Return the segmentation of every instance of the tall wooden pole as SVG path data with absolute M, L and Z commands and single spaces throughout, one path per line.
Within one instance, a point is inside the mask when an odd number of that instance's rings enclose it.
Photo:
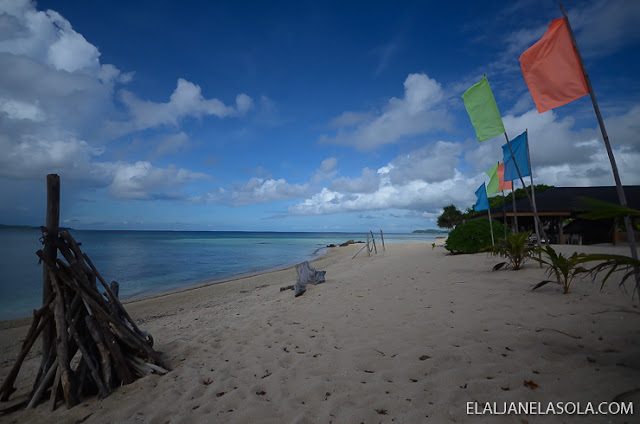
M 492 246 L 495 246 L 494 235 L 493 236 L 492 220 L 490 211 L 490 207 L 486 210 L 488 210 L 488 215 L 490 227 L 491 237 L 492 242 Z
M 57 248 L 55 244 L 55 240 L 58 236 L 59 228 L 60 202 L 60 177 L 56 174 L 48 174 L 46 180 L 47 188 L 46 227 L 46 236 L 44 239 L 44 256 L 54 264 L 57 256 Z M 42 336 L 42 356 L 43 354 L 42 363 L 44 365 L 47 360 L 48 355 L 56 337 L 54 322 L 50 320 L 48 325 L 43 328 Z M 53 290 L 49 272 L 47 266 L 43 261 L 43 304 L 47 301 Z
M 529 170 L 533 204 L 533 208 L 535 216 L 538 216 L 535 196 L 535 192 L 531 162 L 529 146 L 528 139 L 528 130 L 526 130 L 527 153 L 528 159 L 528 164 Z M 538 256 L 541 260 L 541 239 L 539 228 L 538 219 L 534 219 L 537 242 L 538 252 Z M 540 268 L 544 267 L 543 266 L 541 261 L 539 263 Z M 546 240 L 547 244 L 551 244 L 549 240 Z
M 559 5 L 563 14 L 574 49 L 578 58 L 587 87 L 592 101 L 608 156 L 610 161 L 620 203 L 623 207 L 627 207 L 627 200 L 623 189 L 614 155 L 610 144 L 606 130 L 589 76 L 587 72 L 571 26 L 565 9 L 560 1 Z M 633 228 L 630 217 L 626 216 L 624 221 L 631 251 L 631 255 L 634 260 L 638 260 L 637 250 Z M 640 289 L 640 273 L 637 268 L 635 273 L 636 281 L 636 289 Z
M 501 190 L 503 195 L 503 208 L 504 236 L 504 240 L 506 244 L 507 238 L 507 226 L 506 207 L 506 197 L 504 193 L 504 190 Z
M 529 145 L 528 140 L 528 130 L 525 131 L 526 137 L 528 166 L 529 170 L 530 182 L 532 199 L 533 203 L 533 210 L 535 215 L 538 216 L 535 195 L 535 191 L 532 172 L 530 153 Z M 538 240 L 537 244 L 540 248 L 540 234 L 539 230 L 538 219 L 534 219 L 534 225 L 536 233 Z
M 516 204 L 516 200 L 515 191 L 516 181 L 512 181 L 512 193 L 511 191 L 512 199 L 512 205 L 514 220 L 514 233 L 518 235 L 518 224 L 517 217 Z
M 523 186 L 523 189 L 526 195 L 528 200 L 531 207 L 534 212 L 534 221 L 540 221 L 532 199 L 530 195 L 524 182 L 524 180 L 520 171 L 508 137 L 505 131 L 504 135 L 506 139 L 509 150 L 518 175 Z M 539 229 L 541 234 L 544 239 L 547 239 L 546 235 L 542 226 L 540 222 Z

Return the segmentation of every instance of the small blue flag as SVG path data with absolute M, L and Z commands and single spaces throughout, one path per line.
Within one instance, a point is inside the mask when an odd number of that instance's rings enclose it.
M 489 209 L 489 204 L 486 189 L 485 183 L 483 182 L 481 186 L 477 189 L 475 193 L 477 197 L 477 201 L 475 205 L 474 206 L 474 210 L 476 211 L 480 211 Z
M 522 177 L 530 175 L 529 161 L 527 145 L 527 130 L 509 142 L 513 151 L 513 157 L 515 157 L 515 161 Z M 519 179 L 518 173 L 508 145 L 507 143 L 502 146 L 503 152 L 503 161 L 505 165 L 504 170 L 504 181 L 511 181 Z

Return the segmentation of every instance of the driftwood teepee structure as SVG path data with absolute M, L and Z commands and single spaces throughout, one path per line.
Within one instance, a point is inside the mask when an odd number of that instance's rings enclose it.
M 118 300 L 118 283 L 107 284 L 86 254 L 82 252 L 78 244 L 67 230 L 58 231 L 57 224 L 42 228 L 46 249 L 35 252 L 44 264 L 45 283 L 44 287 L 43 306 L 34 312 L 34 318 L 16 362 L 0 388 L 0 400 L 7 401 L 15 389 L 14 384 L 23 362 L 41 332 L 43 341 L 42 361 L 30 395 L 20 406 L 34 407 L 49 393 L 53 410 L 59 400 L 63 398 L 67 408 L 74 406 L 85 396 L 96 394 L 101 398 L 108 396 L 116 387 L 133 382 L 136 378 L 152 373 L 165 374 L 169 368 L 153 347 L 153 337 L 139 328 Z M 98 288 L 98 281 L 105 291 L 102 295 Z

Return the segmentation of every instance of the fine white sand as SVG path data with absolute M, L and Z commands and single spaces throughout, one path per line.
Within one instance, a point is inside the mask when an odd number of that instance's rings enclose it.
M 152 375 L 120 388 L 105 400 L 89 399 L 68 411 L 61 405 L 52 413 L 48 403 L 31 410 L 0 416 L 1 423 L 120 423 L 449 423 L 639 422 L 640 394 L 636 392 L 623 399 L 634 403 L 634 416 L 467 415 L 467 402 L 496 402 L 499 408 L 506 402 L 576 402 L 581 404 L 607 402 L 619 394 L 640 388 L 640 310 L 637 299 L 619 289 L 615 278 L 600 292 L 600 284 L 589 279 L 574 281 L 569 295 L 563 295 L 559 286 L 550 284 L 531 293 L 531 287 L 546 277 L 537 262 L 528 262 L 521 271 L 490 271 L 499 260 L 484 254 L 451 256 L 441 247 L 432 248 L 430 243 L 395 243 L 386 245 L 386 251 L 369 257 L 365 251 L 352 260 L 360 245 L 335 248 L 312 265 L 327 272 L 327 283 L 309 287 L 304 295 L 295 299 L 292 291 L 279 292 L 280 287 L 296 283 L 295 269 L 291 268 L 125 303 L 126 308 L 143 329 L 151 333 L 173 370 L 165 376 Z M 0 322 L 0 379 L 4 379 L 14 362 L 30 321 Z M 38 342 L 22 369 L 12 401 L 19 401 L 30 389 L 39 360 Z M 625 249 L 593 246 L 560 246 L 561 251 L 615 251 L 626 254 Z

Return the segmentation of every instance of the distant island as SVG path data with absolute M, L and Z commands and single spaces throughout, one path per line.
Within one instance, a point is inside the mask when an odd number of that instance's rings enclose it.
M 419 233 L 436 234 L 447 233 L 450 231 L 446 230 L 428 229 L 424 230 L 415 230 L 411 233 Z
M 0 224 L 0 229 L 39 229 L 41 228 L 36 226 L 22 225 L 10 225 Z

